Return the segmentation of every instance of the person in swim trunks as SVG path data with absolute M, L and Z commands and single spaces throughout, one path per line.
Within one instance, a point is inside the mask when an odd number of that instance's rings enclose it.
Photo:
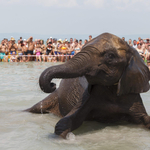
M 23 45 L 23 40 L 18 40 L 18 54 L 19 56 L 23 55 L 22 47 Z
M 47 56 L 46 57 L 48 61 L 48 57 L 47 57 L 50 53 L 50 55 L 54 55 L 54 47 L 52 46 L 52 42 L 48 42 L 46 49 L 46 54 Z
M 0 47 L 0 61 L 7 62 L 8 62 L 8 57 L 6 55 L 5 57 L 6 53 L 7 46 L 4 40 L 2 40 Z
M 33 37 L 32 36 L 27 40 L 28 46 L 28 51 L 27 52 L 28 56 L 28 60 L 26 61 L 32 61 L 34 59 L 30 56 L 33 55 L 33 51 L 35 47 L 35 45 L 33 41 Z
M 15 39 L 12 37 L 10 40 L 9 48 L 8 48 L 11 55 L 14 51 L 16 54 L 16 52 L 18 48 L 17 44 L 15 43 Z

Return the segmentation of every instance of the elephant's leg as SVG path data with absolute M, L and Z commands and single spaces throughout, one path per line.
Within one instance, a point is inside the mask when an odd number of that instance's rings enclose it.
M 83 122 L 92 109 L 93 106 L 91 101 L 90 100 L 89 98 L 88 100 L 83 103 L 85 104 L 82 104 L 82 105 L 78 103 L 70 112 L 69 114 L 60 120 L 59 121 L 56 125 L 55 128 L 55 132 L 57 135 L 61 135 L 64 138 L 66 138 L 67 133 L 72 131 L 78 128 Z
M 26 111 L 34 113 L 52 113 L 58 116 L 62 116 L 60 113 L 59 109 L 59 105 L 58 100 L 57 91 L 54 92 L 41 101 L 36 104 L 30 108 L 24 111 Z
M 142 102 L 135 102 L 130 109 L 130 114 L 133 120 L 133 122 L 140 124 L 144 124 L 146 127 L 150 129 L 150 116 L 147 115 L 145 108 Z

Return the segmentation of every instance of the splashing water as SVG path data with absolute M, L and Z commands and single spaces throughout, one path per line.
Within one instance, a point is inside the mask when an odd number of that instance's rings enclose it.
M 70 132 L 66 135 L 66 139 L 69 140 L 75 140 L 75 135 L 71 132 Z

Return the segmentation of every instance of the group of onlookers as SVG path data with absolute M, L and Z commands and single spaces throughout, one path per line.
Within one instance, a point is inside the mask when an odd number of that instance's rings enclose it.
M 35 39 L 33 42 L 33 38 L 32 36 L 28 39 L 27 40 L 25 39 L 23 40 L 21 36 L 17 43 L 13 37 L 8 41 L 8 39 L 4 38 L 1 43 L 0 48 L 0 61 L 5 62 L 19 62 L 38 61 L 56 62 L 59 61 L 64 62 L 70 59 L 79 52 L 86 43 L 92 39 L 92 36 L 90 35 L 88 40 L 86 40 L 83 42 L 80 38 L 79 42 L 77 39 L 70 38 L 68 42 L 67 38 L 62 41 L 61 39 L 57 40 L 58 39 L 54 38 L 51 37 L 47 39 L 46 43 L 44 43 L 44 40 L 39 39 Z
M 127 43 L 131 46 L 135 48 L 139 53 L 145 62 L 147 63 L 147 60 L 150 60 L 150 39 L 149 38 L 143 39 L 140 37 L 139 36 L 138 40 L 133 40 L 133 42 L 130 38 L 129 41 Z M 124 36 L 122 39 L 125 41 L 125 40 Z
M 7 62 L 19 62 L 38 61 L 56 62 L 59 61 L 64 62 L 70 59 L 79 52 L 86 43 L 92 39 L 92 36 L 90 35 L 88 40 L 86 40 L 83 42 L 80 38 L 79 42 L 77 39 L 70 38 L 69 41 L 67 39 L 61 40 L 62 39 L 57 40 L 56 38 L 51 38 L 53 37 L 48 38 L 46 42 L 44 44 L 44 40 L 36 39 L 33 42 L 33 39 L 32 35 L 29 39 L 25 39 L 23 40 L 21 36 L 17 43 L 13 37 L 8 41 L 8 39 L 4 38 L 1 43 L 0 46 L 0 61 Z M 138 41 L 129 39 L 128 44 L 136 49 L 145 61 L 150 60 L 150 38 L 142 39 L 139 36 Z M 123 38 L 121 39 L 125 41 L 125 37 L 121 37 Z

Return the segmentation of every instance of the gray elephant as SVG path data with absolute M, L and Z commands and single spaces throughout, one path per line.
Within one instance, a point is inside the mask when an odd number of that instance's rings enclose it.
M 50 67 L 45 70 L 41 75 L 39 79 L 39 83 L 42 90 L 47 93 L 52 93 L 47 97 L 43 100 L 27 110 L 27 111 L 35 113 L 41 113 L 41 102 L 42 104 L 42 112 L 44 113 L 51 112 L 57 115 L 62 117 L 56 125 L 55 128 L 55 133 L 64 137 L 65 138 L 67 133 L 76 129 L 86 120 L 93 120 L 101 122 L 114 122 L 124 120 L 134 123 L 139 124 L 144 124 L 148 128 L 150 128 L 150 118 L 147 114 L 145 109 L 141 98 L 139 93 L 146 92 L 149 90 L 149 85 L 150 73 L 148 67 L 144 63 L 142 59 L 136 50 L 128 45 L 128 44 L 116 36 L 108 33 L 104 33 L 95 38 L 91 41 L 86 44 L 82 49 L 80 53 L 76 54 L 71 60 L 61 65 Z M 54 78 L 63 78 L 58 89 L 56 89 L 56 85 L 50 81 Z

